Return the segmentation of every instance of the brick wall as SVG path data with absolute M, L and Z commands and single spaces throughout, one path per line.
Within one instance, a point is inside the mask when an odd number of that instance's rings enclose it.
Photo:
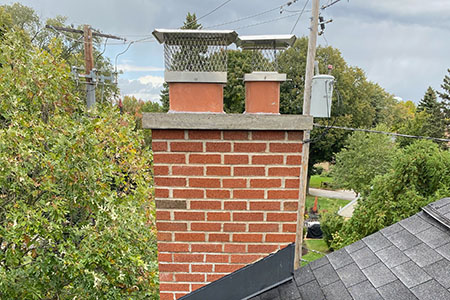
M 160 299 L 176 299 L 200 287 L 261 258 L 295 241 L 296 215 L 299 187 L 299 178 L 302 144 L 302 131 L 254 131 L 186 130 L 153 130 L 154 170 L 158 239 L 160 282 Z

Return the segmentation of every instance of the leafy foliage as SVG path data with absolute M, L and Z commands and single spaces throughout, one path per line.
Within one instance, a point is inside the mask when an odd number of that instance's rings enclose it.
M 156 245 L 150 168 L 152 153 L 144 146 L 139 132 L 134 131 L 135 125 L 133 118 L 126 114 L 122 115 L 109 104 L 101 105 L 90 115 L 86 114 L 84 102 L 77 94 L 69 75 L 69 67 L 62 58 L 62 44 L 56 41 L 48 45 L 49 52 L 33 46 L 27 34 L 16 28 L 6 30 L 1 38 L 0 49 L 0 213 L 0 299 L 126 299 L 157 298 L 157 285 Z M 7 19 L 0 10 L 0 20 Z
M 395 156 L 392 170 L 386 174 L 375 177 L 372 183 L 373 187 L 368 195 L 360 199 L 351 219 L 345 223 L 341 230 L 333 236 L 332 248 L 340 248 L 410 216 L 418 212 L 420 208 L 431 202 L 438 200 L 450 194 L 450 171 L 448 167 L 450 163 L 450 152 L 443 150 L 436 144 L 430 141 L 419 140 L 405 148 Z
M 382 175 L 386 173 L 391 169 L 394 157 L 397 151 L 395 142 L 388 136 L 379 134 L 359 132 L 354 132 L 348 139 L 345 147 L 340 152 L 336 154 L 336 163 L 332 170 L 333 177 L 335 186 L 355 191 L 357 193 L 368 192 L 370 188 L 372 180 L 378 175 Z M 379 126 L 377 130 L 385 130 L 385 126 Z
M 333 234 L 340 231 L 342 228 L 344 224 L 344 218 L 340 216 L 335 212 L 329 212 L 321 215 L 320 222 L 321 227 L 323 234 L 323 239 L 326 243 L 330 250 L 334 250 L 332 246 L 333 244 Z

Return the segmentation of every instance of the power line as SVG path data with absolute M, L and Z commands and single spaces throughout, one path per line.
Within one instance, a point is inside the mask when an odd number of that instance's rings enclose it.
M 296 27 L 306 7 L 309 2 L 309 0 L 307 0 L 305 3 L 305 4 L 299 15 L 299 16 L 296 21 L 292 29 L 291 30 L 290 34 L 292 34 Z
M 184 26 L 186 27 L 194 23 L 195 23 L 201 19 L 206 17 L 210 15 L 219 9 L 224 6 L 228 3 L 232 1 L 233 0 L 228 0 L 226 1 L 217 7 L 215 8 L 211 11 L 192 21 L 185 25 Z
M 280 7 L 278 6 L 276 7 L 256 14 L 231 21 L 219 24 L 212 25 L 205 28 L 206 29 L 218 27 L 225 25 L 236 23 L 241 21 L 256 17 L 263 15 L 268 13 L 279 9 Z
M 117 72 L 117 60 L 119 56 L 127 52 L 132 44 L 135 42 L 133 41 L 131 41 L 128 45 L 126 49 L 118 54 L 116 55 L 115 60 L 115 72 Z
M 321 9 L 323 10 L 341 1 L 342 0 L 335 0 L 330 3 L 322 6 Z
M 249 19 L 263 15 L 271 12 L 276 10 L 280 10 L 280 14 L 281 13 L 285 11 L 290 12 L 299 12 L 297 11 L 289 11 L 282 9 L 286 6 L 288 6 L 288 7 L 297 1 L 297 0 L 293 1 L 289 1 L 284 4 L 280 6 L 277 6 L 273 8 L 248 16 L 237 19 L 228 22 L 212 25 L 204 28 L 206 29 L 218 27 L 225 25 L 236 23 L 241 21 Z
M 256 26 L 264 24 L 269 23 L 283 19 L 284 19 L 299 15 L 301 13 L 296 13 L 294 14 L 293 14 L 277 18 L 276 18 L 261 22 L 248 25 L 236 28 L 235 29 L 235 30 L 240 29 Z
M 339 129 L 350 131 L 359 131 L 363 132 L 372 133 L 382 134 L 401 137 L 411 138 L 422 139 L 438 141 L 443 142 L 450 142 L 450 139 L 438 138 L 423 136 L 419 136 L 403 134 L 389 132 L 385 132 L 383 131 L 366 129 L 356 128 L 337 126 L 327 126 L 316 123 L 312 124 L 316 127 L 324 128 L 328 128 Z

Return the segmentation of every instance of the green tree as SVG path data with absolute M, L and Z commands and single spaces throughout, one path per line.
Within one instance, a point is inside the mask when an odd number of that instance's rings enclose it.
M 445 75 L 443 81 L 442 85 L 441 83 L 442 92 L 437 91 L 439 96 L 442 100 L 443 110 L 446 122 L 447 129 L 447 133 L 449 132 L 450 128 L 450 69 L 446 70 L 448 71 L 449 75 Z
M 134 119 L 126 114 L 122 115 L 109 104 L 101 105 L 90 115 L 86 114 L 84 101 L 75 93 L 68 66 L 61 56 L 63 51 L 60 40 L 48 45 L 50 53 L 31 44 L 29 35 L 17 27 L 5 31 L 0 44 L 0 151 L 0 299 L 131 299 L 156 298 L 158 289 L 155 228 L 154 223 L 150 166 L 152 158 L 151 152 L 143 144 L 141 133 L 135 130 Z M 4 11 L 0 8 L 0 20 L 5 20 Z
M 444 114 L 442 110 L 443 106 L 437 99 L 436 93 L 430 86 L 419 103 L 413 118 L 408 120 L 400 127 L 398 131 L 405 134 L 441 138 L 445 137 L 445 133 L 446 127 Z M 400 138 L 399 142 L 401 146 L 405 146 L 411 144 L 412 140 L 408 138 Z M 443 146 L 442 142 L 440 146 Z
M 66 17 L 60 16 L 41 21 L 33 9 L 18 3 L 1 6 L 7 15 L 11 16 L 12 24 L 17 30 L 23 30 L 30 38 L 33 44 L 51 53 L 49 46 L 55 38 L 61 42 L 61 47 L 62 51 L 59 55 L 71 66 L 84 67 L 84 43 L 83 36 L 77 33 L 72 33 L 66 32 L 62 33 L 52 29 L 44 28 L 44 23 L 47 25 L 65 27 L 73 27 L 73 25 L 68 26 Z M 102 72 L 103 75 L 111 75 L 113 71 L 113 67 L 109 59 L 103 55 L 104 46 L 104 39 L 93 36 L 94 45 L 94 49 L 93 53 L 96 69 Z M 98 102 L 102 102 L 105 99 L 109 99 L 118 93 L 118 88 L 113 85 L 98 85 L 96 91 Z M 80 92 L 85 96 L 84 85 L 79 85 Z M 77 29 L 84 29 L 81 25 Z
M 355 132 L 346 140 L 346 146 L 340 152 L 336 154 L 336 163 L 332 171 L 333 183 L 340 187 L 353 190 L 358 194 L 369 191 L 373 180 L 378 175 L 382 175 L 388 172 L 392 167 L 394 157 L 397 151 L 395 143 L 390 136 L 371 133 Z M 386 126 L 378 126 L 377 130 L 386 130 Z
M 340 248 L 410 216 L 418 212 L 420 208 L 431 202 L 438 200 L 450 194 L 450 171 L 448 167 L 450 163 L 450 152 L 443 150 L 436 144 L 430 141 L 419 140 L 403 149 L 395 157 L 392 170 L 383 175 L 375 177 L 372 183 L 373 187 L 370 194 L 360 199 L 351 219 L 345 222 L 341 230 L 333 235 L 333 248 Z
M 227 113 L 243 113 L 245 109 L 245 87 L 243 82 L 244 74 L 251 73 L 252 69 L 252 53 L 235 50 L 228 50 L 227 73 L 227 83 L 224 88 L 224 111 Z
M 332 103 L 331 120 L 316 118 L 315 122 L 324 125 L 331 125 L 370 128 L 380 123 L 388 108 L 388 103 L 392 102 L 392 96 L 387 93 L 378 85 L 368 81 L 364 73 L 360 68 L 348 66 L 338 49 L 330 47 L 318 47 L 316 56 L 319 63 L 319 69 L 322 74 L 327 72 L 326 65 L 333 65 L 332 75 L 336 78 L 335 90 Z M 280 71 L 287 74 L 288 79 L 293 79 L 282 84 L 281 91 L 280 112 L 286 114 L 298 114 L 302 113 L 307 46 L 308 42 L 306 36 L 298 39 L 293 46 L 280 55 L 279 60 Z M 342 148 L 349 133 L 341 130 L 330 130 L 316 127 L 311 133 L 311 143 L 309 164 L 310 170 L 315 163 L 333 160 L 333 153 L 337 153 Z

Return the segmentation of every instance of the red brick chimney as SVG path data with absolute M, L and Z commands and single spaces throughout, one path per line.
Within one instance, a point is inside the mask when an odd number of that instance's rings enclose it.
M 177 109 L 177 114 L 145 113 L 143 119 L 143 127 L 152 129 L 152 140 L 157 227 L 158 255 L 160 278 L 160 299 L 177 299 L 248 264 L 252 263 L 295 241 L 303 129 L 312 129 L 312 117 L 297 115 L 277 115 L 278 97 L 270 109 L 271 114 L 265 109 L 252 108 L 253 114 L 217 114 L 217 109 L 211 113 L 210 105 L 199 105 L 191 100 L 210 92 L 210 86 L 201 84 L 195 87 L 171 84 L 171 108 Z M 263 85 L 268 83 L 262 80 L 262 89 L 272 89 Z

